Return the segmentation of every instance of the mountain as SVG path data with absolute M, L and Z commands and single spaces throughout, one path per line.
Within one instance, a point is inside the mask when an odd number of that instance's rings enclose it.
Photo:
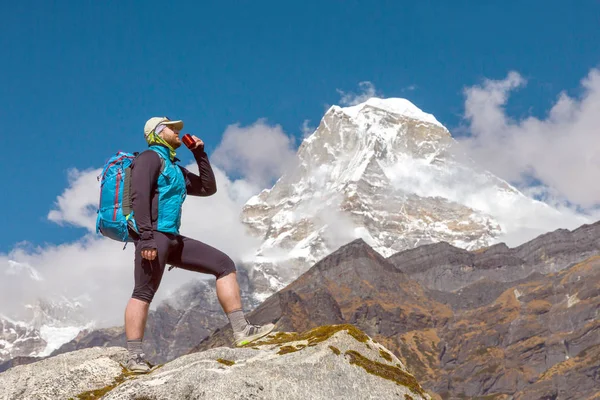
M 278 330 L 301 330 L 328 323 L 355 325 L 398 356 L 426 389 L 442 398 L 592 399 L 600 385 L 600 364 L 596 361 L 600 350 L 600 252 L 597 239 L 600 235 L 600 222 L 571 231 L 557 230 L 512 249 L 502 245 L 492 247 L 487 255 L 481 250 L 467 251 L 443 244 L 424 246 L 384 258 L 360 238 L 321 260 L 291 284 L 270 297 L 248 316 L 251 321 L 259 323 L 274 321 Z M 461 288 L 455 290 L 442 286 L 446 291 L 429 289 L 413 278 L 423 279 L 422 271 L 436 271 L 451 282 L 461 282 Z M 201 342 L 193 351 L 202 351 L 231 343 L 231 329 L 227 324 Z M 530 272 L 525 278 L 513 273 L 514 261 L 521 254 L 523 262 L 518 269 Z M 480 271 L 504 270 L 504 274 L 482 277 Z
M 243 208 L 242 219 L 252 234 L 264 240 L 248 267 L 257 298 L 262 300 L 291 282 L 312 265 L 340 246 L 356 238 L 361 238 L 383 256 L 430 243 L 446 242 L 460 248 L 471 250 L 491 245 L 502 235 L 516 230 L 529 223 L 531 216 L 553 220 L 561 215 L 546 205 L 528 198 L 506 182 L 481 169 L 465 156 L 447 129 L 431 115 L 423 112 L 407 100 L 394 98 L 384 99 L 373 98 L 361 104 L 349 107 L 332 106 L 325 114 L 315 132 L 303 141 L 297 153 L 297 163 L 278 180 L 275 185 L 250 199 Z
M 81 312 L 84 305 L 81 299 L 68 299 L 64 297 L 55 300 L 39 299 L 33 304 L 26 306 L 29 316 L 28 321 L 15 321 L 5 316 L 0 316 L 0 364 L 16 357 L 22 357 L 26 359 L 30 357 L 44 357 L 49 355 L 63 344 L 71 340 L 83 329 L 90 329 L 94 326 L 84 320 Z

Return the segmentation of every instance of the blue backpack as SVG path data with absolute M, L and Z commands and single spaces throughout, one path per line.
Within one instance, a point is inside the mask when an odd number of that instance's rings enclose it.
M 134 232 L 138 232 L 137 226 L 133 217 L 133 212 L 131 198 L 131 165 L 135 159 L 139 154 L 138 152 L 130 153 L 119 151 L 107 160 L 103 168 L 102 172 L 97 178 L 100 183 L 100 198 L 97 212 L 96 231 L 106 237 L 121 242 L 133 242 L 129 229 L 130 227 Z M 161 157 L 161 172 L 165 169 L 164 161 Z
M 130 227 L 137 232 L 137 228 L 133 216 L 133 212 L 131 204 L 130 186 L 131 170 L 130 166 L 139 153 L 128 153 L 120 151 L 106 161 L 101 174 L 97 178 L 100 183 L 100 198 L 97 212 L 96 231 L 106 237 L 121 242 L 133 242 L 128 229 Z

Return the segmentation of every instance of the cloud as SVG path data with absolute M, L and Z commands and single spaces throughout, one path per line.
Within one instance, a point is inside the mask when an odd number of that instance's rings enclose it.
M 504 108 L 512 91 L 525 85 L 527 81 L 517 72 L 511 71 L 504 80 L 484 80 L 482 84 L 465 88 L 465 115 L 469 136 L 458 139 L 472 157 L 485 168 L 521 188 L 527 188 L 540 199 L 591 215 L 596 214 L 600 201 L 600 152 L 600 137 L 597 132 L 600 121 L 600 71 L 593 68 L 581 82 L 582 94 L 577 97 L 571 97 L 565 92 L 560 93 L 547 115 L 540 119 L 532 116 L 520 119 L 514 119 L 508 116 Z
M 532 192 L 527 190 L 518 191 L 503 180 L 485 171 L 481 171 L 480 167 L 457 155 L 457 164 L 451 158 L 445 163 L 431 163 L 430 160 L 414 158 L 410 156 L 401 156 L 395 164 L 384 170 L 395 188 L 426 198 L 440 197 L 465 206 L 490 216 L 500 225 L 501 231 L 497 239 L 512 247 L 517 246 L 542 234 L 560 228 L 572 229 L 593 221 L 588 217 L 562 204 L 554 202 L 548 203 L 535 200 Z M 449 148 L 449 153 L 459 149 Z
M 360 93 L 345 92 L 339 89 L 336 90 L 341 96 L 339 104 L 343 106 L 353 106 L 364 102 L 373 97 L 379 97 L 381 96 L 377 91 L 374 85 L 369 81 L 364 81 L 359 83 L 361 91 Z
M 315 127 L 310 125 L 310 120 L 306 119 L 308 120 L 304 120 L 302 125 L 301 127 L 302 137 L 305 138 L 313 134 L 316 129 Z
M 48 215 L 48 219 L 60 225 L 71 225 L 86 228 L 90 231 L 95 231 L 95 227 L 96 209 L 98 201 L 98 182 L 96 178 L 101 172 L 101 169 L 97 169 L 82 171 L 75 169 L 68 170 L 68 178 L 69 186 L 57 199 L 55 203 L 55 208 L 50 211 Z
M 260 120 L 251 125 L 244 127 L 237 124 L 228 126 L 225 131 L 221 142 L 212 155 L 214 163 L 221 168 L 228 174 L 234 176 L 241 176 L 244 180 L 253 185 L 263 187 L 271 186 L 296 159 L 294 138 L 286 134 L 279 125 L 269 126 L 264 120 Z

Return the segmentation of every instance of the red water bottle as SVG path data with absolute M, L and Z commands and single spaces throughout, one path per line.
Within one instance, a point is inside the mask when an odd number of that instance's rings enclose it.
M 187 149 L 193 149 L 196 143 L 196 142 L 192 137 L 190 134 L 185 134 L 182 138 L 183 143 L 189 148 Z

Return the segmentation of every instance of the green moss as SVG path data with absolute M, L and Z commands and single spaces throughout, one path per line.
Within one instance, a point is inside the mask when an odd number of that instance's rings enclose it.
M 215 360 L 222 364 L 229 366 L 231 366 L 235 364 L 235 361 L 219 358 L 219 359 Z
M 337 347 L 333 346 L 330 345 L 329 348 L 331 349 L 334 354 L 339 355 L 341 354 L 340 350 Z
M 360 330 L 354 326 L 349 324 L 342 324 L 340 325 L 331 325 L 323 326 L 301 333 L 289 332 L 280 332 L 271 337 L 261 341 L 253 342 L 253 345 L 275 345 L 298 341 L 307 341 L 309 346 L 313 346 L 328 339 L 336 333 L 345 330 L 354 338 L 361 343 L 366 343 L 370 338 Z
M 142 396 L 137 396 L 132 399 L 135 400 L 156 400 L 156 397 L 152 396 L 152 397 L 144 395 L 140 395 Z
M 380 349 L 379 352 L 380 356 L 389 362 L 392 362 L 392 356 L 386 351 L 382 349 Z
M 282 346 L 278 352 L 277 354 L 280 355 L 291 353 L 295 352 L 300 350 L 300 349 L 294 346 Z
M 353 350 L 345 351 L 345 355 L 350 356 L 350 363 L 361 367 L 371 374 L 394 382 L 399 385 L 407 387 L 414 393 L 424 395 L 425 392 L 418 382 L 415 377 L 409 374 L 400 368 L 373 361 L 363 356 L 359 353 Z
M 94 400 L 99 399 L 125 381 L 139 374 L 137 374 L 126 369 L 125 367 L 121 366 L 122 370 L 121 374 L 115 378 L 111 384 L 99 389 L 84 392 L 77 395 L 75 399 L 84 400 Z M 161 365 L 156 368 L 162 367 Z

